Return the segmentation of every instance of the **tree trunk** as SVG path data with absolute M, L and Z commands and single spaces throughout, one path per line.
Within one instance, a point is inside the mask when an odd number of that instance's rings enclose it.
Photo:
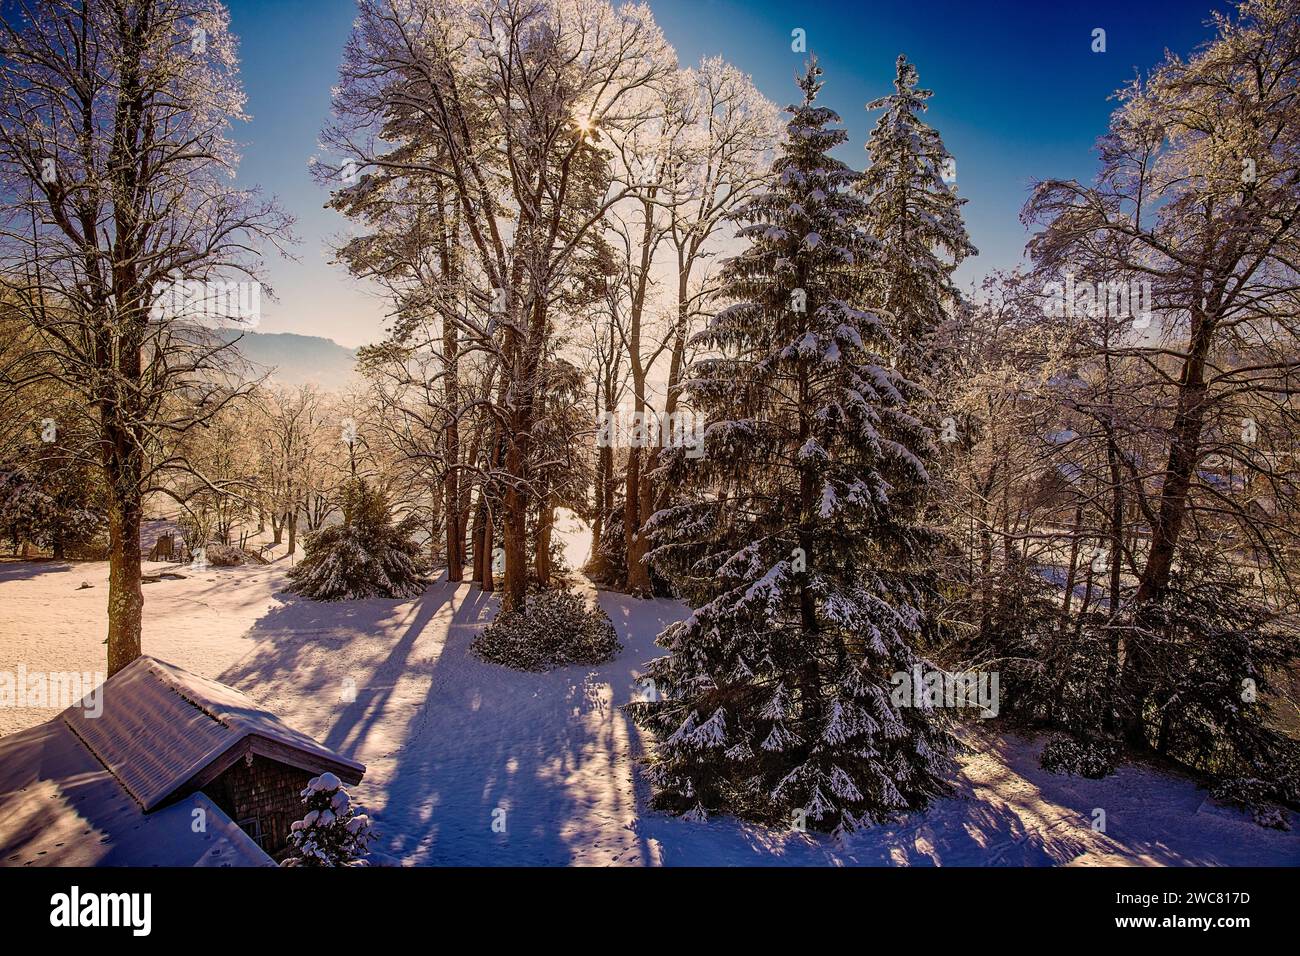
M 800 520 L 797 533 L 805 569 L 815 567 L 813 549 L 814 545 L 813 518 L 818 498 L 815 475 L 811 465 L 805 462 L 800 465 Z M 816 656 L 810 654 L 807 662 L 800 670 L 801 692 L 805 709 L 803 716 L 809 726 L 820 726 L 822 708 L 819 666 Z M 806 569 L 798 577 L 801 635 L 810 646 L 815 646 L 819 629 L 816 612 L 816 599 L 808 585 L 808 575 Z M 799 384 L 799 435 L 801 448 L 812 433 L 807 410 L 809 402 L 806 374 L 801 370 Z
M 544 588 L 549 587 L 551 578 L 552 566 L 550 551 L 551 547 L 555 505 L 549 486 L 542 489 L 542 498 L 536 536 L 535 559 L 535 571 L 538 584 Z
M 1107 663 L 1107 699 L 1105 711 L 1105 730 L 1113 732 L 1116 725 L 1115 691 L 1119 674 L 1121 653 L 1120 632 L 1116 619 L 1118 615 L 1122 570 L 1124 519 L 1124 500 L 1121 467 L 1113 425 L 1107 424 L 1107 449 L 1112 495 L 1110 521 L 1111 550 L 1108 611 L 1109 621 L 1109 655 Z
M 632 595 L 648 595 L 651 589 L 648 568 L 642 560 L 648 550 L 646 538 L 641 532 L 642 511 L 641 500 L 642 482 L 640 469 L 642 449 L 634 447 L 630 449 L 625 493 L 624 518 L 624 528 L 627 562 L 627 575 L 626 590 Z
M 447 366 L 443 379 L 446 405 L 450 413 L 444 437 L 444 488 L 447 544 L 446 555 L 449 582 L 462 582 L 465 561 L 465 522 L 461 507 L 458 469 L 460 452 L 459 423 L 460 386 L 459 379 L 459 332 L 452 315 L 446 312 L 442 322 L 444 358 Z M 442 189 L 435 191 L 436 208 L 439 217 L 438 242 L 441 272 L 449 283 L 459 278 L 459 271 L 452 250 L 459 227 L 454 220 L 450 227 L 452 235 L 441 223 L 447 222 Z
M 594 511 L 592 523 L 592 543 L 586 566 L 587 571 L 598 580 L 604 576 L 605 569 L 602 557 L 605 513 L 608 507 L 605 497 L 605 475 L 610 449 L 602 447 L 598 452 L 597 474 L 594 484 Z
M 1152 529 L 1152 540 L 1147 562 L 1142 574 L 1136 599 L 1137 604 L 1159 599 L 1167 587 L 1181 534 L 1192 476 L 1198 461 L 1206 403 L 1205 365 L 1211 340 L 1210 324 L 1205 317 L 1193 314 L 1192 345 L 1179 382 L 1179 393 L 1167 466 L 1156 520 Z
M 110 543 L 107 654 L 108 677 L 112 676 L 140 656 L 143 598 L 141 583 L 141 560 L 140 537 L 141 511 L 138 499 L 137 485 L 133 488 L 128 487 L 126 496 L 119 497 L 115 494 L 109 508 L 109 539 Z M 118 487 L 124 486 L 119 478 Z
M 503 382 L 503 406 L 513 406 L 509 419 L 509 434 L 505 436 L 505 469 L 507 480 L 503 503 L 503 528 L 505 563 L 502 611 L 521 610 L 525 607 L 529 572 L 527 548 L 527 514 L 529 501 L 525 470 L 530 458 L 531 440 L 537 391 L 538 373 L 544 358 L 543 352 L 547 313 L 545 297 L 537 297 L 529 310 L 529 333 L 517 357 L 510 382 Z
M 1205 367 L 1212 336 L 1211 324 L 1203 313 L 1193 312 L 1189 353 L 1180 376 L 1178 402 L 1173 426 L 1169 456 L 1146 564 L 1141 575 L 1135 600 L 1136 612 L 1141 617 L 1143 603 L 1160 600 L 1168 586 L 1186 512 L 1189 489 L 1199 457 L 1207 394 Z M 1142 672 L 1139 655 L 1127 654 L 1120 682 L 1127 711 L 1123 721 L 1123 734 L 1130 746 L 1141 748 L 1147 745 L 1144 711 L 1148 685 Z
M 630 326 L 627 338 L 635 404 L 634 411 L 643 416 L 647 413 L 647 371 L 641 353 L 641 329 L 654 249 L 656 244 L 653 204 L 648 200 L 642 200 L 643 227 L 640 248 L 640 260 L 630 306 Z M 641 531 L 643 508 L 641 503 L 643 454 L 641 447 L 630 447 L 625 491 L 624 530 L 627 561 L 627 593 L 649 596 L 651 588 L 648 568 L 642 560 L 649 548 Z M 643 436 L 650 432 L 644 427 L 640 430 Z
M 482 530 L 482 575 L 481 586 L 483 591 L 490 593 L 496 591 L 494 563 L 494 535 L 493 522 L 490 510 L 487 510 Z
M 472 572 L 471 581 L 482 584 L 485 580 L 484 573 L 485 569 L 484 548 L 485 505 L 480 494 L 478 506 L 475 510 L 471 536 L 472 542 Z
M 505 565 L 502 610 L 523 610 L 526 601 L 528 570 L 526 539 L 527 497 L 513 480 L 505 492 L 503 526 Z M 507 455 L 507 471 L 512 476 L 522 476 L 523 466 L 522 433 L 516 432 Z
M 446 557 L 448 572 L 448 580 L 453 583 L 462 581 L 465 561 L 463 518 L 460 509 L 460 500 L 457 476 L 455 469 L 449 469 L 444 484 L 446 543 Z M 457 439 L 452 436 L 453 429 L 448 429 L 448 457 L 457 453 L 451 450 Z
M 611 570 L 603 555 L 605 536 L 622 532 L 617 526 L 607 526 L 606 522 L 615 499 L 616 479 L 614 468 L 614 449 L 611 441 L 599 448 L 595 491 L 596 499 L 596 512 L 593 523 L 592 548 L 588 563 L 588 571 L 595 580 L 604 582 L 610 580 Z M 614 388 L 614 378 L 611 359 L 611 369 L 606 375 L 604 386 L 603 411 L 611 416 L 616 412 Z
M 296 552 L 297 514 L 296 510 L 287 515 L 285 520 L 288 530 L 288 554 L 293 556 Z
M 1063 634 L 1068 625 L 1071 606 L 1077 578 L 1079 549 L 1084 510 L 1082 500 L 1076 507 L 1072 536 L 1071 541 L 1070 554 L 1062 606 L 1062 622 L 1061 627 Z

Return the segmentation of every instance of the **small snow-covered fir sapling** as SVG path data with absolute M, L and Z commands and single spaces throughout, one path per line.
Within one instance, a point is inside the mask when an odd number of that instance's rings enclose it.
M 394 524 L 388 501 L 382 492 L 363 479 L 353 479 L 347 484 L 342 501 L 343 523 L 318 530 L 305 541 L 305 557 L 289 574 L 294 592 L 318 600 L 339 600 L 375 597 L 401 598 L 419 596 L 426 586 L 429 567 L 412 535 L 416 529 L 415 516 L 409 515 Z
M 916 648 L 930 624 L 925 608 L 933 602 L 935 537 L 920 518 L 930 481 L 926 463 L 937 455 L 934 439 L 917 410 L 925 391 L 889 362 L 904 346 L 886 321 L 866 307 L 864 201 L 854 188 L 859 175 L 830 154 L 846 137 L 834 112 L 816 103 L 821 71 L 814 61 L 800 80 L 803 101 L 796 104 L 767 185 L 739 214 L 746 249 L 722 268 L 724 306 L 694 340 L 699 355 L 686 386 L 690 405 L 708 422 L 702 459 L 669 453 L 665 469 L 676 497 L 648 521 L 654 566 L 694 608 L 688 619 L 669 626 L 657 639 L 669 652 L 649 665 L 656 699 L 629 704 L 630 712 L 659 740 L 647 764 L 657 806 L 696 819 L 718 811 L 783 826 L 843 831 L 922 806 L 946 789 L 955 742 L 940 711 L 894 703 L 892 675 L 925 665 Z
M 301 867 L 334 867 L 354 865 L 365 856 L 372 833 L 369 818 L 354 811 L 350 796 L 336 775 L 327 772 L 311 779 L 301 794 L 307 811 L 304 817 L 291 825 L 290 839 L 291 853 L 281 865 Z

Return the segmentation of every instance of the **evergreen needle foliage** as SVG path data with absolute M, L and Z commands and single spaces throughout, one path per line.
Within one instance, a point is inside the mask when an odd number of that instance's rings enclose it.
M 324 528 L 308 537 L 305 543 L 305 557 L 290 573 L 293 591 L 309 598 L 327 601 L 376 597 L 405 598 L 419 596 L 426 586 L 429 568 L 411 534 L 415 529 L 415 521 L 411 515 L 396 523 L 392 523 L 387 498 L 363 479 L 353 479 L 345 489 L 342 500 L 343 523 Z
M 750 247 L 724 267 L 726 306 L 694 342 L 704 353 L 687 384 L 693 406 L 708 420 L 704 458 L 693 462 L 678 453 L 668 465 L 682 496 L 650 520 L 655 567 L 670 575 L 695 610 L 658 637 L 668 653 L 649 668 L 659 699 L 631 705 L 638 719 L 661 738 L 648 766 L 658 805 L 697 819 L 717 810 L 757 820 L 844 831 L 922 805 L 943 790 L 954 742 L 934 710 L 893 703 L 891 676 L 921 662 L 914 648 L 928 624 L 922 609 L 933 585 L 924 559 L 935 543 L 916 521 L 930 480 L 925 463 L 935 452 L 932 436 L 911 408 L 924 394 L 887 359 L 902 345 L 879 317 L 864 309 L 863 201 L 854 189 L 859 175 L 829 154 L 846 139 L 834 111 L 816 104 L 821 71 L 813 61 L 799 82 L 803 100 L 795 106 L 768 188 L 742 210 L 740 234 Z
M 555 590 L 530 595 L 522 611 L 502 611 L 474 640 L 473 649 L 484 660 L 519 670 L 546 671 L 573 664 L 596 665 L 610 661 L 622 649 L 609 617 L 599 607 L 589 608 L 581 597 L 571 592 Z

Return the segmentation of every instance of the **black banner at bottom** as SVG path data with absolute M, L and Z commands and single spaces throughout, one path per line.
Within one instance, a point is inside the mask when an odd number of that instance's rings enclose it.
M 360 868 L 345 870 L 118 870 L 0 869 L 0 911 L 9 932 L 109 940 L 125 946 L 152 941 L 232 948 L 247 940 L 381 940 L 376 934 L 429 932 L 432 922 L 454 920 L 459 934 L 494 942 L 517 933 L 526 941 L 561 943 L 566 932 L 607 932 L 626 942 L 681 932 L 700 942 L 713 935 L 731 941 L 749 936 L 772 943 L 771 931 L 786 924 L 808 928 L 897 928 L 923 947 L 931 934 L 936 946 L 948 946 L 981 927 L 1057 933 L 1068 939 L 1198 933 L 1225 943 L 1240 933 L 1294 926 L 1292 896 L 1287 891 L 1295 872 L 1287 869 L 662 869 L 437 869 Z

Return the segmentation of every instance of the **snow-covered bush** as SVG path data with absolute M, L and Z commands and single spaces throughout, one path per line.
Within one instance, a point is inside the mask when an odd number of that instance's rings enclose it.
M 1112 741 L 1101 738 L 1079 739 L 1059 735 L 1047 743 L 1040 756 L 1040 766 L 1049 772 L 1076 775 L 1092 779 L 1101 779 L 1114 772 L 1118 746 Z
M 1278 783 L 1254 777 L 1238 777 L 1226 778 L 1213 788 L 1212 795 L 1216 800 L 1238 807 L 1251 813 L 1256 823 L 1263 827 L 1282 830 L 1290 830 L 1286 812 L 1274 802 L 1277 796 Z
M 1097 647 L 1092 630 L 1061 629 L 1060 594 L 1041 574 L 1041 569 L 1012 555 L 1004 562 L 995 562 L 986 573 L 977 566 L 968 572 L 965 556 L 948 554 L 945 565 L 945 584 L 964 599 L 951 602 L 944 617 L 966 625 L 954 629 L 952 644 L 942 650 L 943 664 L 953 671 L 999 671 L 1000 717 L 1022 725 L 1053 723 L 1072 733 L 1097 726 L 1106 697 L 1098 683 L 1107 679 L 1106 669 L 1093 666 L 1090 655 Z
M 350 796 L 336 775 L 327 772 L 311 779 L 301 794 L 307 811 L 304 817 L 292 824 L 289 837 L 291 848 L 290 855 L 283 861 L 282 866 L 307 867 L 333 867 L 353 865 L 365 855 L 371 835 L 369 818 L 364 814 L 357 814 L 351 805 Z
M 1080 741 L 1117 735 L 1128 750 L 1157 752 L 1212 781 L 1252 780 L 1277 781 L 1267 799 L 1284 802 L 1300 799 L 1300 784 L 1282 784 L 1300 778 L 1300 745 L 1277 729 L 1272 703 L 1280 697 L 1272 683 L 1295 664 L 1300 647 L 1251 580 L 1215 554 L 1185 546 L 1164 595 L 1135 608 L 1127 594 L 1113 618 L 1104 602 L 1096 609 L 1060 622 L 1059 599 L 1046 601 L 1036 589 L 1018 588 L 1005 613 L 995 608 L 983 638 L 963 650 L 965 668 L 1000 668 L 1003 711 L 1011 719 L 1035 726 L 1051 726 Z M 1083 745 L 1063 741 L 1044 751 L 1044 767 L 1054 762 L 1070 773 L 1074 764 L 1096 764 L 1079 752 Z M 998 583 L 1011 595 L 1010 581 Z
M 1127 645 L 1133 649 L 1131 672 L 1121 684 L 1130 689 L 1129 712 L 1141 715 L 1145 742 L 1153 749 L 1214 779 L 1248 778 L 1287 780 L 1284 768 L 1300 766 L 1300 745 L 1276 729 L 1271 702 L 1277 698 L 1273 680 L 1293 666 L 1300 651 L 1294 632 L 1258 592 L 1252 581 L 1214 554 L 1185 548 L 1163 599 L 1144 608 Z
M 518 670 L 547 671 L 572 664 L 595 665 L 611 660 L 621 649 L 615 630 L 609 619 L 599 607 L 593 608 L 573 592 L 554 590 L 529 595 L 523 611 L 503 612 L 476 637 L 471 648 L 484 660 Z
M 247 558 L 242 550 L 233 546 L 216 543 L 206 545 L 204 554 L 208 565 L 218 567 L 233 567 L 243 565 Z
M 306 537 L 304 558 L 289 574 L 294 592 L 318 600 L 338 600 L 377 597 L 401 598 L 418 596 L 426 586 L 429 567 L 420 546 L 410 538 L 415 529 L 415 519 L 410 514 L 395 524 L 391 520 L 387 498 L 363 480 L 355 480 L 345 489 L 342 507 L 344 519 L 342 523 L 324 528 Z

